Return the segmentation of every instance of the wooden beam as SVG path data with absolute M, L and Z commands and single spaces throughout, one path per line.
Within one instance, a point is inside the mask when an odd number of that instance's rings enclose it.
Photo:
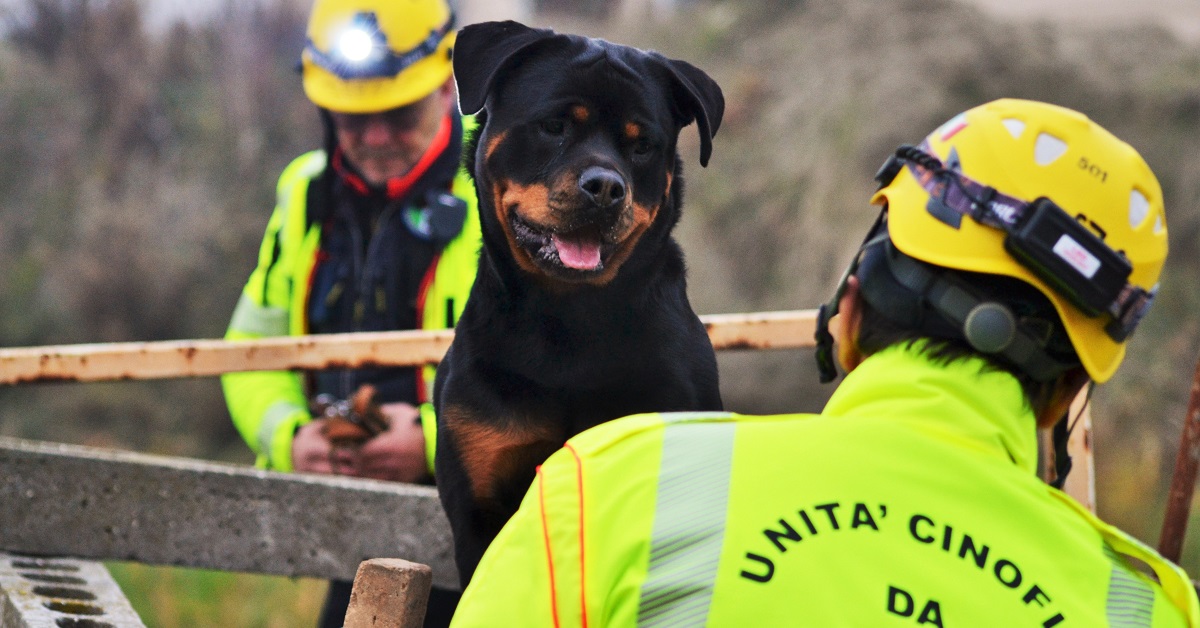
M 701 317 L 715 350 L 743 350 L 790 349 L 811 348 L 815 346 L 816 310 L 800 310 L 738 314 L 708 315 Z
M 212 376 L 235 371 L 340 368 L 356 368 L 383 365 L 409 366 L 438 362 L 453 339 L 453 331 L 431 331 L 411 331 L 274 337 L 243 341 L 207 340 L 87 344 L 5 349 L 0 350 L 0 384 L 64 381 L 86 382 Z
M 434 331 L 408 331 L 275 337 L 244 341 L 204 340 L 91 344 L 0 349 L 0 385 L 62 381 L 83 382 L 213 376 L 227 372 L 269 370 L 356 368 L 375 366 L 411 366 L 438 363 L 453 339 L 452 330 Z M 717 350 L 811 348 L 816 315 L 813 310 L 713 315 L 701 317 Z

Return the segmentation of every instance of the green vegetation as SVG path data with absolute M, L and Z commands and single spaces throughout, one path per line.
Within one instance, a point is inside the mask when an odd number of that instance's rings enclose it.
M 876 211 L 868 204 L 875 168 L 898 143 L 911 142 L 964 108 L 1001 96 L 1035 98 L 1083 110 L 1140 150 L 1160 177 L 1166 194 L 1172 249 L 1159 302 L 1131 344 L 1131 359 L 1094 400 L 1100 514 L 1147 541 L 1155 542 L 1200 340 L 1200 52 L 1178 42 L 1165 30 L 1074 31 L 1043 24 L 1005 24 L 947 0 L 860 2 L 849 0 L 708 0 L 670 25 L 647 23 L 625 31 L 597 23 L 544 18 L 547 25 L 660 50 L 710 71 L 724 87 L 729 106 L 707 171 L 697 168 L 695 133 L 681 136 L 688 175 L 688 202 L 679 234 L 688 257 L 693 304 L 706 313 L 814 307 L 826 297 Z M 289 159 L 319 143 L 316 114 L 304 99 L 293 67 L 303 39 L 303 8 L 284 1 L 254 9 L 236 2 L 210 23 L 147 33 L 135 0 L 27 0 L 26 10 L 10 16 L 0 47 L 0 315 L 0 346 L 220 337 L 252 261 L 270 209 L 275 178 Z M 250 463 L 251 457 L 230 425 L 215 380 L 40 386 L 0 389 L 0 434 Z M 150 625 L 293 625 L 319 608 L 320 583 L 120 565 L 115 574 Z M 722 355 L 722 377 L 727 407 L 746 413 L 819 409 L 829 391 L 819 387 L 807 352 Z M 1194 522 L 1183 566 L 1200 575 L 1200 525 Z
M 323 581 L 164 567 L 153 567 L 132 563 L 107 563 L 109 570 L 147 625 L 156 628 L 188 628 L 200 626 L 237 626 L 271 628 L 290 628 L 312 624 L 320 611 L 327 585 Z

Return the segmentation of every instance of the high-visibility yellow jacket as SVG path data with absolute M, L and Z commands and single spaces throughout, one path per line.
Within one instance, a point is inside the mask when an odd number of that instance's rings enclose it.
M 488 549 L 458 608 L 454 626 L 940 626 L 945 627 L 1200 626 L 1196 594 L 1183 571 L 1036 478 L 1035 420 L 1014 377 L 973 358 L 946 366 L 934 364 L 913 349 L 893 347 L 869 358 L 846 378 L 821 415 L 741 416 L 726 413 L 641 415 L 601 425 L 574 438 L 542 465 L 520 509 Z M 1161 585 L 1131 567 L 1130 557 L 1152 568 Z
M 311 279 L 320 245 L 321 223 L 308 220 L 308 184 L 324 171 L 328 162 L 324 151 L 313 151 L 294 160 L 283 172 L 278 182 L 276 205 L 266 231 L 255 270 L 250 275 L 233 315 L 225 338 L 235 340 L 308 333 L 307 308 Z M 258 466 L 283 471 L 292 470 L 291 447 L 296 428 L 312 419 L 300 373 L 288 371 L 229 373 L 221 378 L 229 411 L 240 434 L 256 453 Z M 432 281 L 422 287 L 421 329 L 443 329 L 460 317 L 475 276 L 481 243 L 476 194 L 471 178 L 461 168 L 452 184 L 452 193 L 468 203 L 463 229 L 438 255 Z M 421 406 L 428 467 L 432 473 L 436 434 L 432 405 L 424 402 Z M 422 378 L 426 386 L 433 386 L 433 368 L 425 368 Z M 470 128 L 474 120 L 464 117 L 464 127 Z

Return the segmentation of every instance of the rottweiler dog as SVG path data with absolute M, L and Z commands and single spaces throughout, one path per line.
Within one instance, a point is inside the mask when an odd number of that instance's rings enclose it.
M 680 215 L 683 185 L 676 145 L 681 129 L 695 121 L 700 135 L 700 163 L 706 166 L 725 105 L 719 85 L 695 66 L 652 52 L 509 22 L 467 25 L 458 36 L 453 62 L 462 112 L 477 113 L 478 126 L 465 155 L 477 186 L 483 243 L 478 273 L 451 347 L 437 371 L 434 395 L 438 427 L 436 472 L 441 499 L 451 523 L 460 578 L 465 587 L 488 544 L 516 510 L 540 463 L 573 435 L 608 420 L 640 412 L 721 410 L 715 355 L 705 329 L 687 301 L 683 254 L 670 234 Z

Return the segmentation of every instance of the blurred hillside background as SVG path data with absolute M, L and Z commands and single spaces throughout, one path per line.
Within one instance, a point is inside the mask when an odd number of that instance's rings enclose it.
M 960 110 L 1003 96 L 1039 99 L 1082 110 L 1140 150 L 1160 178 L 1165 194 L 1172 249 L 1158 302 L 1132 343 L 1131 358 L 1094 399 L 1098 505 L 1102 517 L 1156 544 L 1192 374 L 1200 349 L 1200 4 L 1192 0 L 1067 0 L 1051 3 L 1028 0 L 659 0 L 628 3 L 545 0 L 507 3 L 480 1 L 467 21 L 511 11 L 533 23 L 659 50 L 708 70 L 724 88 L 728 107 L 709 168 L 698 167 L 694 129 L 681 135 L 689 190 L 679 237 L 689 260 L 692 302 L 702 314 L 810 308 L 825 300 L 877 210 L 868 205 L 875 169 L 897 144 L 915 141 Z M 316 110 L 304 99 L 294 67 L 304 40 L 305 0 L 138 2 L 132 0 L 0 0 L 0 347 L 221 337 L 251 265 L 270 210 L 275 179 L 288 160 L 320 143 Z M 231 426 L 215 378 L 143 383 L 47 384 L 0 388 L 0 434 L 250 464 L 252 457 Z M 317 613 L 322 583 L 115 564 L 113 569 L 149 625 L 290 625 Z M 753 413 L 820 409 L 830 390 L 818 386 L 810 352 L 722 354 L 722 383 L 728 408 Z M 1200 576 L 1200 524 L 1194 516 L 1183 562 L 1194 578 Z

